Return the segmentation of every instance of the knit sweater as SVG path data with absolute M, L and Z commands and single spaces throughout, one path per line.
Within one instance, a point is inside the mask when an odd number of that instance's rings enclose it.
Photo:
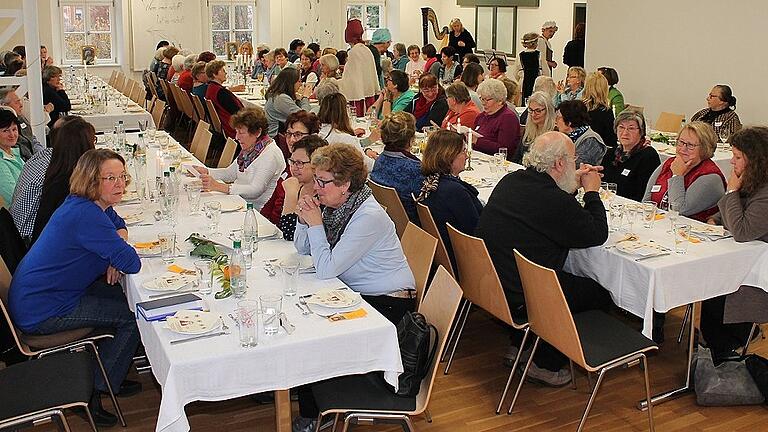
M 421 167 L 420 161 L 406 157 L 403 153 L 384 150 L 376 160 L 370 176 L 371 180 L 382 185 L 394 188 L 396 190 L 410 220 L 414 221 L 418 221 L 418 217 L 415 205 L 412 198 L 412 194 L 417 195 L 422 185 L 424 178 L 420 171 Z

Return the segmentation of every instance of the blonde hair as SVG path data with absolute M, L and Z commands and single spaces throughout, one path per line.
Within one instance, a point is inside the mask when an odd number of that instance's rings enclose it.
M 464 30 L 464 28 L 463 24 L 459 18 L 453 18 L 455 19 L 451 20 L 450 25 L 451 30 L 453 30 L 453 25 L 457 23 L 459 24 L 460 28 L 460 32 Z
M 540 75 L 535 79 L 533 88 L 533 92 L 541 91 L 546 94 L 552 99 L 557 95 L 557 91 L 555 83 L 553 79 L 548 76 Z
M 421 173 L 426 176 L 434 174 L 450 174 L 451 170 L 452 164 L 456 157 L 464 151 L 465 145 L 465 137 L 457 132 L 441 129 L 430 135 L 427 145 L 424 151 L 421 166 Z
M 401 151 L 410 148 L 410 141 L 414 138 L 416 129 L 415 125 L 416 121 L 415 117 L 411 114 L 403 111 L 397 111 L 385 116 L 380 125 L 381 139 L 385 145 L 385 149 L 395 151 Z
M 586 71 L 584 68 L 577 66 L 573 66 L 568 69 L 567 74 L 568 76 L 572 72 L 576 72 L 577 75 L 583 86 L 586 76 Z
M 528 120 L 525 126 L 525 131 L 522 140 L 524 144 L 529 145 L 537 138 L 546 132 L 553 131 L 555 126 L 555 109 L 552 102 L 552 98 L 543 92 L 537 91 L 532 94 L 528 100 L 528 108 L 533 103 L 543 106 L 546 110 L 546 114 L 543 126 L 536 125 L 531 119 L 529 112 L 528 116 Z
M 326 146 L 321 147 L 314 151 L 311 158 L 312 167 L 316 170 L 321 170 L 330 172 L 334 178 L 334 184 L 340 186 L 347 182 L 350 182 L 349 193 L 354 193 L 361 189 L 364 185 L 367 177 L 367 173 L 362 154 L 359 150 L 347 144 L 339 143 L 333 143 Z
M 70 193 L 94 201 L 100 199 L 101 171 L 101 167 L 103 163 L 109 160 L 119 160 L 125 167 L 125 161 L 122 156 L 112 150 L 104 149 L 93 149 L 87 151 L 81 156 L 70 177 Z
M 700 154 L 703 160 L 710 159 L 712 158 L 715 152 L 718 139 L 713 128 L 710 124 L 700 121 L 693 121 L 682 126 L 681 130 L 678 132 L 678 138 L 683 131 L 689 131 L 696 136 L 699 141 L 700 147 Z
M 524 34 L 521 40 L 522 45 L 526 48 L 531 49 L 536 48 L 538 41 L 538 37 L 539 37 L 538 33 L 533 32 L 529 32 L 529 33 Z
M 586 77 L 582 99 L 587 107 L 588 112 L 594 110 L 601 108 L 608 109 L 610 108 L 609 89 L 608 81 L 602 73 L 598 72 L 592 72 Z

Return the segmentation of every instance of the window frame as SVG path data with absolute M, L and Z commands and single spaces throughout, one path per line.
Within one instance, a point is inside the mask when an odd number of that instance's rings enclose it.
M 350 7 L 355 6 L 361 6 L 362 10 L 361 23 L 363 24 L 364 32 L 363 39 L 370 40 L 375 30 L 387 27 L 386 20 L 386 0 L 354 0 L 346 2 L 343 9 L 345 14 L 342 22 L 346 23 L 350 19 L 349 12 Z M 367 6 L 379 6 L 379 28 L 370 28 L 366 27 L 367 19 Z
M 208 5 L 207 9 L 208 15 L 207 19 L 208 23 L 208 30 L 207 43 L 210 51 L 216 54 L 217 58 L 226 60 L 227 56 L 226 49 L 226 44 L 223 54 L 216 53 L 214 49 L 213 40 L 214 33 L 224 33 L 225 31 L 229 33 L 229 39 L 225 42 L 236 41 L 235 35 L 250 30 L 251 38 L 251 44 L 255 46 L 253 42 L 255 40 L 258 9 L 255 2 L 243 0 L 239 1 L 211 0 Z M 213 20 L 213 8 L 216 6 L 225 6 L 230 8 L 229 19 L 227 26 L 227 30 L 215 30 Z M 252 8 L 253 13 L 253 17 L 250 24 L 250 29 L 244 29 L 236 28 L 236 24 L 235 11 L 237 6 L 247 6 Z
M 118 8 L 113 0 L 58 0 L 58 5 L 57 9 L 61 50 L 60 53 L 60 61 L 61 65 L 82 65 L 82 61 L 79 56 L 74 59 L 70 59 L 66 58 L 66 35 L 75 34 L 83 34 L 85 38 L 85 44 L 94 45 L 89 40 L 89 36 L 95 34 L 110 34 L 111 44 L 111 56 L 108 58 L 100 58 L 97 56 L 94 60 L 94 66 L 119 64 L 119 49 L 121 41 L 120 36 L 121 32 L 118 26 L 119 22 L 118 15 Z M 82 6 L 85 14 L 85 26 L 83 31 L 66 32 L 63 12 L 65 6 L 71 6 L 73 7 Z M 110 19 L 110 31 L 93 31 L 89 29 L 90 25 L 89 6 L 104 6 L 108 7 Z

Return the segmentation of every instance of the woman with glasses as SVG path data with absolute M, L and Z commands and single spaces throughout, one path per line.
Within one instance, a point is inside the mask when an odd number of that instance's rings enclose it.
M 266 101 L 264 107 L 268 121 L 268 135 L 274 139 L 279 132 L 285 131 L 285 122 L 288 116 L 293 113 L 301 110 L 310 111 L 309 99 L 314 88 L 310 85 L 304 86 L 300 79 L 300 73 L 298 69 L 289 67 L 282 70 L 274 80 L 265 93 L 265 97 Z
M 512 158 L 515 163 L 522 164 L 522 158 L 529 150 L 535 139 L 546 132 L 553 131 L 555 127 L 555 111 L 551 97 L 542 92 L 534 92 L 529 98 L 526 112 L 528 120 L 526 124 L 525 129 L 521 142 Z
M 616 118 L 614 125 L 619 144 L 614 151 L 607 151 L 602 163 L 603 168 L 603 182 L 617 183 L 617 195 L 637 201 L 642 201 L 647 183 L 651 175 L 660 164 L 660 159 L 657 151 L 650 145 L 650 141 L 646 137 L 646 125 L 643 115 L 636 111 L 627 109 L 621 112 Z
M 123 158 L 115 152 L 105 149 L 92 149 L 83 154 L 75 167 L 70 180 L 70 194 L 52 216 L 39 238 L 19 264 L 13 277 L 8 298 L 11 317 L 16 325 L 26 334 L 45 335 L 84 328 L 113 331 L 114 337 L 99 342 L 99 349 L 111 388 L 122 396 L 133 395 L 141 390 L 141 383 L 124 380 L 140 340 L 135 315 L 129 308 L 121 287 L 118 282 L 122 273 L 137 273 L 141 267 L 141 262 L 134 248 L 126 242 L 128 234 L 125 223 L 112 207 L 122 199 L 130 179 L 126 172 Z M 89 406 L 97 425 L 109 426 L 117 424 L 117 417 L 101 408 L 100 395 L 109 389 L 101 373 L 94 371 L 95 387 Z
M 451 125 L 461 124 L 470 128 L 474 128 L 476 118 L 480 113 L 476 105 L 472 100 L 468 89 L 463 83 L 460 82 L 449 85 L 446 89 L 446 99 L 449 109 L 449 111 L 442 123 L 441 128 L 446 129 Z
M 408 58 L 409 60 L 405 67 L 405 71 L 408 76 L 411 83 L 415 82 L 420 76 L 420 75 L 424 73 L 426 62 L 421 55 L 421 50 L 419 46 L 415 45 L 410 45 L 408 48 Z
M 502 81 L 495 79 L 488 79 L 479 84 L 478 91 L 485 110 L 477 116 L 474 129 L 481 135 L 473 145 L 473 149 L 491 155 L 496 154 L 500 148 L 506 148 L 508 161 L 516 151 L 520 138 L 520 127 L 518 118 L 515 112 L 510 109 L 507 104 L 507 89 Z
M 653 172 L 649 180 L 642 201 L 652 200 L 662 209 L 669 209 L 672 204 L 678 209 L 679 214 L 704 222 L 717 211 L 717 203 L 725 192 L 726 180 L 720 169 L 711 159 L 716 149 L 717 138 L 711 126 L 703 122 L 695 121 L 683 126 L 678 135 L 675 156 L 668 159 Z
M 343 94 L 337 93 L 324 97 L 320 103 L 319 120 L 321 124 L 318 135 L 329 143 L 339 143 L 348 144 L 363 154 L 366 169 L 370 172 L 373 168 L 375 160 L 379 154 L 369 149 L 363 150 L 352 126 L 347 108 L 347 101 Z
M 288 158 L 293 151 L 293 145 L 300 140 L 305 137 L 313 134 L 317 134 L 320 130 L 321 123 L 317 115 L 308 111 L 300 110 L 289 115 L 286 120 L 286 130 L 285 134 L 287 150 L 286 158 Z
M 52 137 L 53 150 L 50 157 L 50 162 L 44 173 L 39 204 L 34 221 L 34 225 L 30 241 L 34 243 L 48 223 L 54 213 L 70 194 L 70 178 L 81 156 L 90 150 L 95 148 L 96 139 L 94 126 L 80 117 L 65 121 L 59 126 L 57 122 Z
M 286 165 L 282 152 L 267 133 L 267 119 L 263 110 L 257 107 L 240 110 L 232 119 L 231 123 L 236 132 L 236 138 L 240 145 L 241 151 L 235 160 L 227 168 L 215 168 L 195 167 L 201 174 L 200 178 L 204 189 L 210 191 L 218 191 L 226 194 L 239 195 L 247 201 L 252 203 L 255 210 L 260 211 L 270 199 L 277 186 L 278 180 L 285 169 Z
M 719 136 L 722 130 L 727 130 L 727 133 L 733 133 L 739 131 L 742 126 L 738 114 L 735 112 L 736 100 L 729 85 L 715 85 L 709 93 L 706 99 L 708 106 L 694 114 L 691 119 L 693 121 L 702 121 L 711 125 Z
M 392 70 L 385 79 L 385 88 L 380 94 L 376 102 L 370 109 L 377 111 L 379 120 L 392 112 L 402 111 L 406 109 L 416 95 L 410 88 L 408 77 L 404 72 L 397 70 Z
M 416 130 L 421 132 L 423 127 L 441 123 L 448 111 L 448 107 L 443 88 L 439 85 L 437 77 L 431 74 L 425 74 L 420 77 L 419 82 L 419 87 L 420 91 L 404 111 L 411 113 L 416 119 Z
M 567 77 L 565 82 L 561 81 L 557 83 L 556 88 L 558 92 L 553 101 L 554 106 L 557 108 L 562 101 L 569 100 L 578 100 L 582 98 L 582 94 L 584 89 L 584 85 L 586 76 L 586 71 L 581 67 L 576 66 L 568 69 Z
M 288 161 L 291 177 L 282 182 L 282 186 L 285 192 L 282 214 L 277 225 L 282 232 L 284 240 L 293 241 L 297 218 L 296 213 L 297 203 L 305 196 L 314 196 L 314 172 L 310 164 L 312 154 L 319 148 L 328 144 L 325 140 L 316 135 L 309 135 L 294 143 L 292 153 Z
M 488 63 L 488 78 L 492 78 L 499 79 L 505 75 L 507 70 L 507 61 L 503 58 L 494 56 Z

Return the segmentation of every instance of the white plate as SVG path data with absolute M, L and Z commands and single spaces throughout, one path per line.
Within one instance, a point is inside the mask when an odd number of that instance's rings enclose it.
M 353 307 L 359 305 L 361 302 L 361 296 L 357 293 L 348 289 L 333 289 L 329 290 L 321 290 L 310 297 L 306 299 L 307 304 L 316 305 L 331 309 L 340 309 Z
M 711 225 L 696 224 L 691 226 L 691 232 L 697 234 L 702 234 L 710 236 L 721 236 L 726 235 L 726 231 L 725 231 L 724 227 Z
M 261 238 L 270 237 L 276 234 L 277 232 L 277 228 L 275 225 L 269 224 L 260 225 L 258 227 L 258 237 Z
M 159 241 L 155 240 L 156 241 L 136 242 L 132 243 L 132 246 L 136 249 L 137 253 L 140 257 L 151 257 L 160 256 L 161 252 Z M 152 246 L 142 247 L 138 247 L 135 245 L 145 243 L 150 243 L 150 242 L 154 244 Z
M 145 282 L 141 285 L 146 289 L 152 291 L 176 291 L 191 284 L 196 280 L 196 276 L 184 274 L 168 273 Z
M 125 191 L 122 197 L 121 202 L 125 202 L 139 200 L 140 196 L 139 198 L 138 192 L 134 191 Z
M 125 216 L 121 216 L 124 221 L 126 225 L 132 225 L 143 222 L 145 219 L 143 212 L 139 211 L 138 212 L 129 214 Z
M 174 316 L 169 316 L 166 321 L 166 328 L 176 333 L 190 335 L 203 334 L 219 328 L 221 324 L 221 319 L 216 315 L 210 312 L 181 310 L 177 312 Z
M 616 249 L 621 252 L 627 254 L 642 257 L 656 255 L 668 251 L 668 249 L 657 243 L 633 241 L 625 241 L 620 243 L 616 244 Z
M 279 266 L 284 267 L 288 267 L 295 266 L 298 261 L 300 270 L 307 270 L 313 268 L 314 264 L 311 255 L 300 255 L 296 252 L 281 259 L 278 263 Z

